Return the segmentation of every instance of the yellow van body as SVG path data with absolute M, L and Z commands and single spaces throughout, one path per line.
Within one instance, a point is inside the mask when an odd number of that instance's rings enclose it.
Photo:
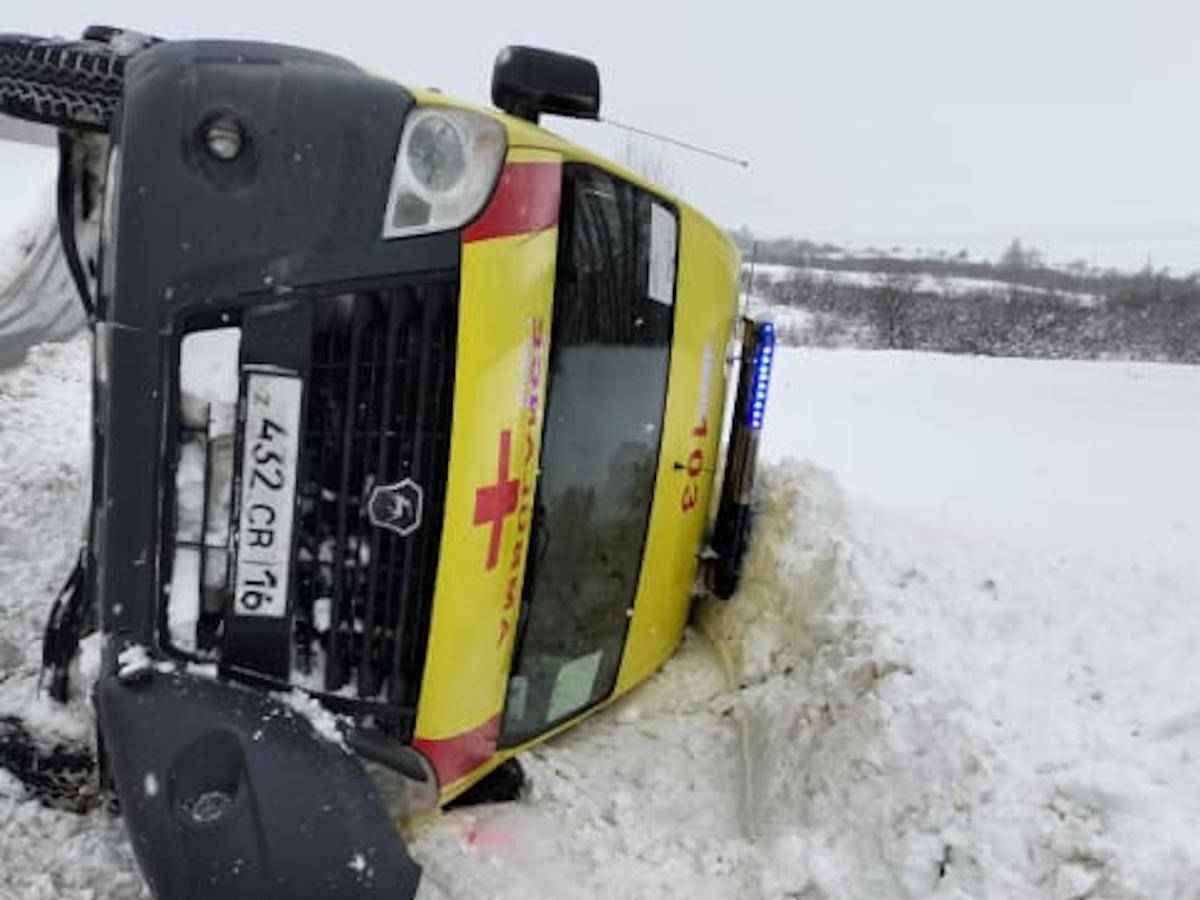
M 679 198 L 615 164 L 523 120 L 478 109 L 500 121 L 507 131 L 508 152 L 500 182 L 486 210 L 463 234 L 456 382 L 445 514 L 427 654 L 416 720 L 414 746 L 431 760 L 439 778 L 439 802 L 450 801 L 508 759 L 607 705 L 650 676 L 672 655 L 684 632 L 712 493 L 728 374 L 726 363 L 736 311 L 739 257 L 735 246 L 719 228 Z M 557 212 L 563 165 L 575 163 L 594 167 L 653 194 L 673 206 L 679 217 L 675 304 L 666 404 L 646 542 L 615 688 L 604 700 L 525 742 L 501 747 L 500 736 L 530 539 L 531 501 L 538 484 L 559 239 Z M 456 105 L 440 94 L 413 90 L 421 105 Z M 553 211 L 554 215 L 510 216 L 512 204 Z M 504 490 L 516 500 L 489 512 L 486 504 Z

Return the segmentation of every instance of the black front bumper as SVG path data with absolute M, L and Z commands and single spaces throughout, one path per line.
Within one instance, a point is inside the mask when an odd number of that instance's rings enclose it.
M 305 716 L 271 694 L 177 671 L 161 673 L 151 667 L 123 680 L 114 673 L 101 679 L 96 697 L 108 768 L 117 788 L 135 852 L 155 895 L 163 900 L 375 900 L 406 900 L 415 894 L 421 871 L 406 853 L 376 791 L 351 752 L 318 732 Z
M 355 755 L 318 734 L 306 718 L 270 692 L 192 674 L 180 663 L 121 678 L 116 650 L 133 645 L 165 647 L 160 612 L 170 557 L 174 368 L 182 323 L 219 322 L 233 308 L 249 323 L 328 292 L 457 270 L 460 237 L 452 233 L 388 242 L 380 234 L 400 129 L 414 101 L 404 90 L 333 58 L 291 48 L 228 42 L 160 43 L 127 61 L 121 105 L 111 132 L 119 155 L 111 171 L 112 216 L 101 258 L 93 511 L 88 584 L 109 647 L 96 695 L 101 742 L 140 864 L 159 900 L 346 898 L 411 898 L 420 877 Z M 196 137 L 215 115 L 234 115 L 243 126 L 246 150 L 227 166 L 202 156 Z

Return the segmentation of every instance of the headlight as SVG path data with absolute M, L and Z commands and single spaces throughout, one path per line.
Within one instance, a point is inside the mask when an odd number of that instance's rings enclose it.
M 431 192 L 444 193 L 454 188 L 466 173 L 466 153 L 461 135 L 451 122 L 441 115 L 423 116 L 412 131 L 407 145 L 406 158 L 410 170 L 422 187 Z
M 482 208 L 493 190 L 503 162 L 506 146 L 504 128 L 488 116 L 467 111 L 438 107 L 416 108 L 408 117 L 401 136 L 383 228 L 383 237 L 387 239 L 460 227 L 470 221 Z

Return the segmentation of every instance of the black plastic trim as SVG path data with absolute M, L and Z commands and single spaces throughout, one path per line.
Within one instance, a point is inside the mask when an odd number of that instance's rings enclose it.
M 116 784 L 135 853 L 157 900 L 223 900 L 254 897 L 258 900 L 408 900 L 415 894 L 421 871 L 407 854 L 374 787 L 352 753 L 317 732 L 307 718 L 269 694 L 180 672 L 160 673 L 151 669 L 139 678 L 122 680 L 114 671 L 99 680 L 96 699 L 109 770 Z

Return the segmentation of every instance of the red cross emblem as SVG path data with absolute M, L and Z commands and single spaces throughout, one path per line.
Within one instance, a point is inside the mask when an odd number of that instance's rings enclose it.
M 517 509 L 519 486 L 519 480 L 509 478 L 511 452 L 511 430 L 503 430 L 500 435 L 497 483 L 477 489 L 474 513 L 474 525 L 491 524 L 486 570 L 490 570 L 496 567 L 498 560 L 504 520 Z

